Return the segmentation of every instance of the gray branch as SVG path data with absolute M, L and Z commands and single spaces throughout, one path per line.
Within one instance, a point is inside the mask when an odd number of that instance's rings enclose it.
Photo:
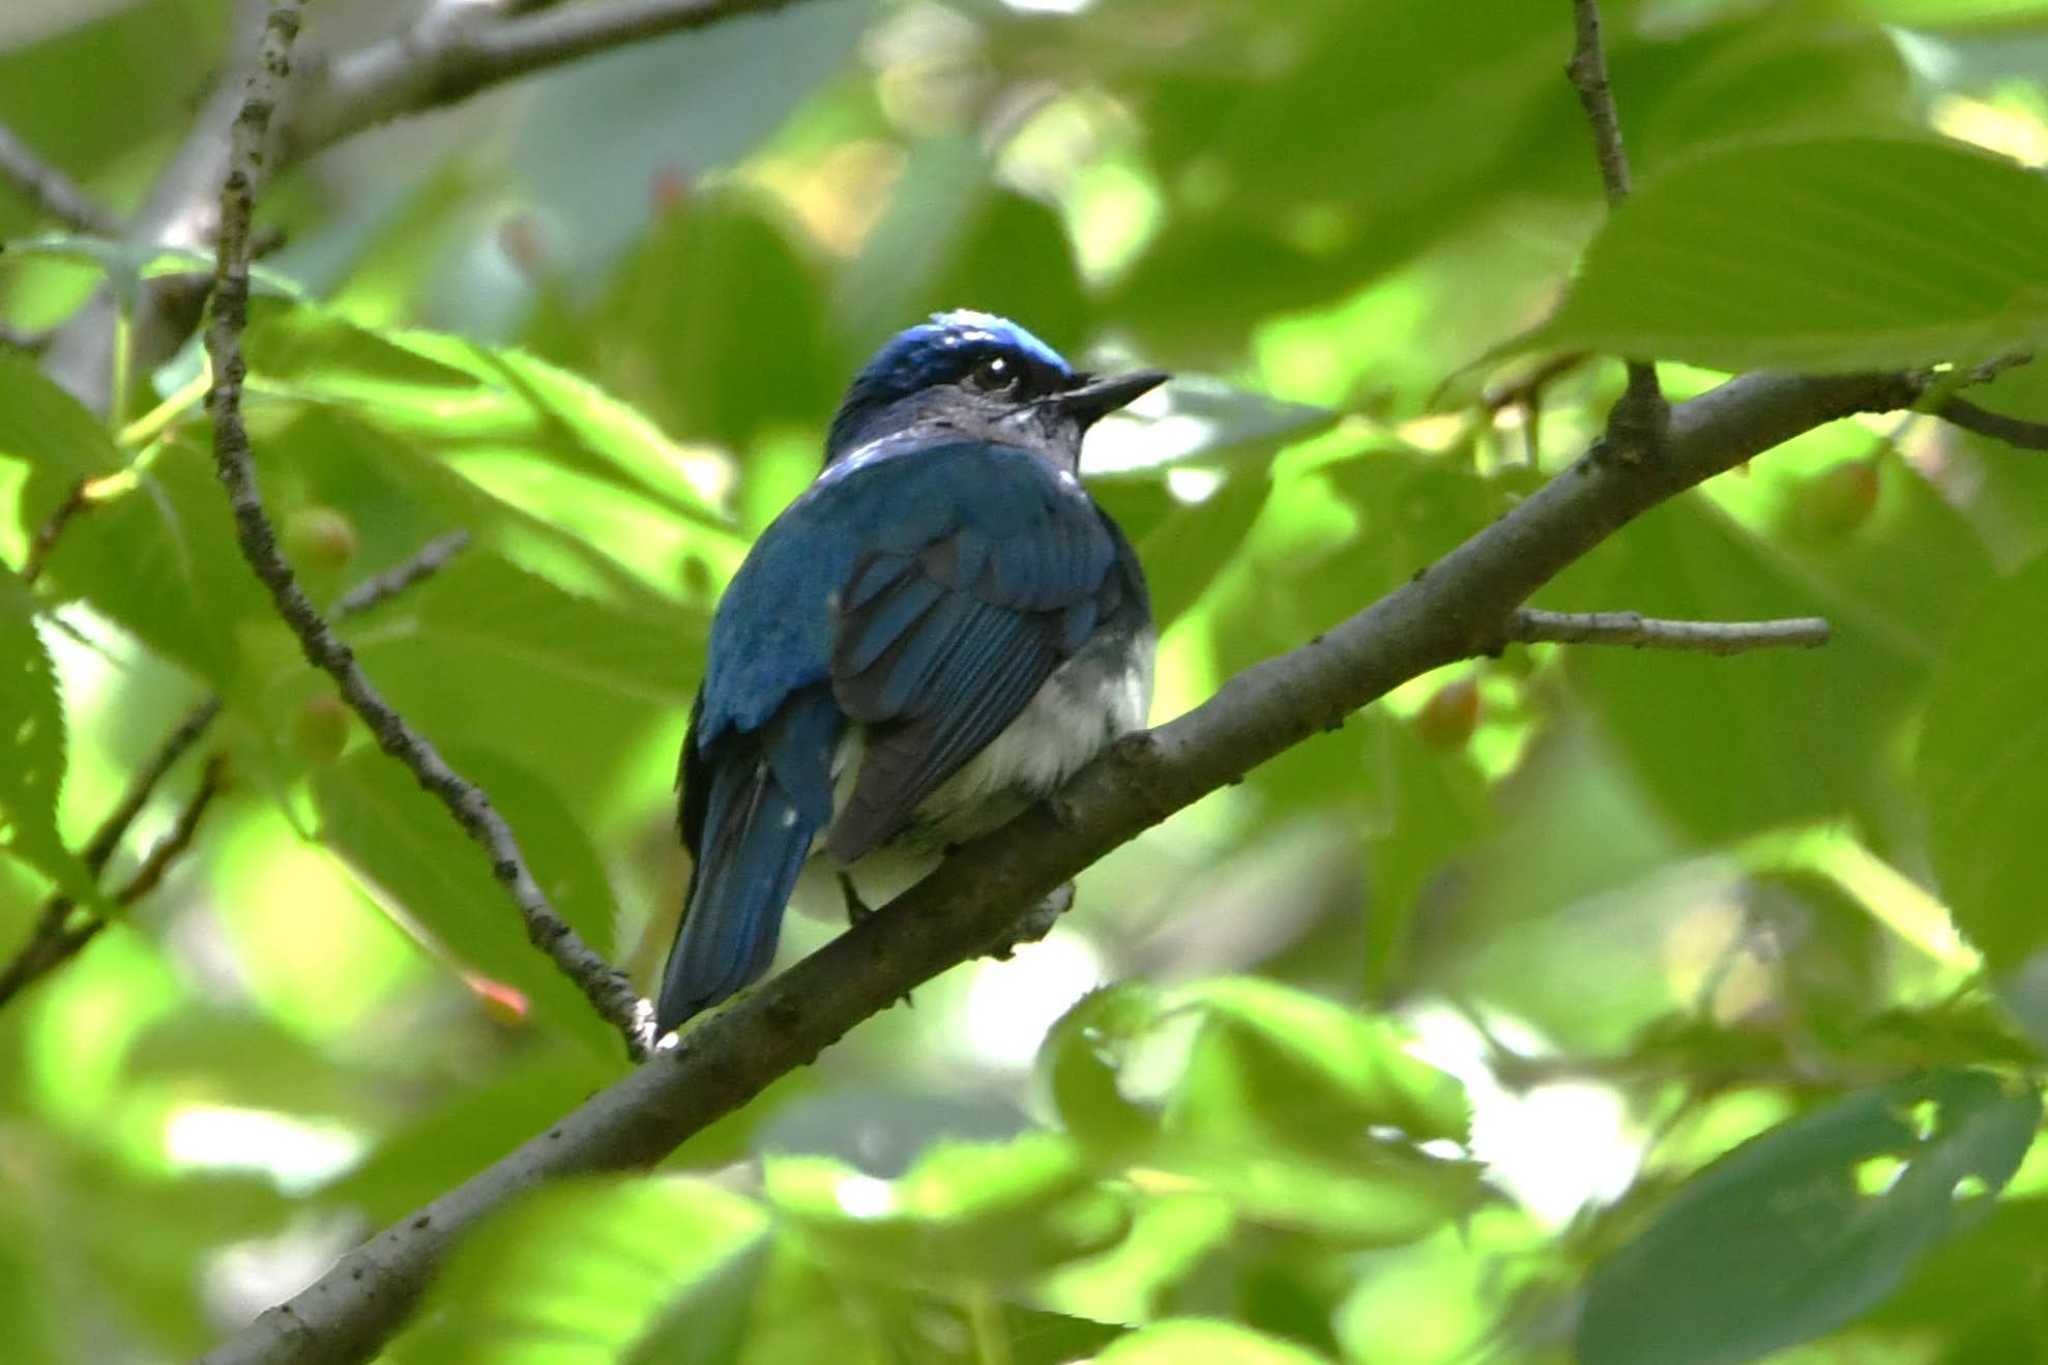
M 7 127 L 0 124 L 0 176 L 51 218 L 83 234 L 114 237 L 122 231 L 118 218 L 95 201 L 63 171 L 41 159 Z
M 249 243 L 254 187 L 268 137 L 268 124 L 289 71 L 290 51 L 301 20 L 296 0 L 273 7 L 266 20 L 259 60 L 233 131 L 232 151 L 222 192 L 212 315 L 205 337 L 216 380 L 209 396 L 217 470 L 228 495 L 242 552 L 312 663 L 331 676 L 343 698 L 358 713 L 385 752 L 405 764 L 424 789 L 441 800 L 459 824 L 490 856 L 493 872 L 518 906 L 531 940 L 582 990 L 600 1015 L 618 1027 L 636 1056 L 649 1040 L 648 1009 L 628 980 L 583 941 L 553 908 L 531 872 L 511 830 L 482 789 L 467 781 L 385 700 L 298 585 L 292 569 L 279 552 L 254 474 L 253 455 L 240 407 L 246 367 L 239 342 L 248 317 Z
M 1632 177 L 1607 69 L 1598 0 L 1572 0 L 1575 24 L 1575 48 L 1565 71 L 1577 92 L 1593 134 L 1597 162 L 1609 207 L 1619 205 L 1632 192 Z M 1627 386 L 1610 414 L 1607 433 L 1611 447 L 1624 460 L 1639 459 L 1660 449 L 1669 420 L 1669 405 L 1662 392 L 1652 360 L 1627 359 Z
M 1827 644 L 1831 634 L 1829 622 L 1819 617 L 1793 618 L 1750 622 L 1719 622 L 1647 618 L 1635 612 L 1562 613 L 1524 608 L 1509 616 L 1503 639 L 1519 643 L 1604 644 L 1728 655 L 1766 648 L 1813 648 Z
M 1246 669 L 1205 704 L 1174 722 L 1127 740 L 1084 770 L 1059 798 L 956 852 L 926 882 L 688 1032 L 674 1051 L 662 1052 L 488 1169 L 373 1237 L 301 1293 L 204 1358 L 208 1365 L 349 1362 L 371 1357 L 411 1312 L 452 1239 L 482 1216 L 543 1179 L 647 1166 L 931 977 L 1013 939 L 1018 921 L 1046 895 L 1122 843 L 1286 749 L 1337 724 L 1395 686 L 1434 667 L 1491 649 L 1522 600 L 1572 562 L 1656 504 L 1811 428 L 1853 413 L 1910 406 L 1920 391 L 1915 379 L 1889 375 L 1806 377 L 1764 373 L 1741 377 L 1675 408 L 1663 459 L 1627 467 L 1591 453 L 1410 582 L 1308 644 Z
M 1950 398 L 1935 409 L 1937 415 L 1954 425 L 2020 449 L 2048 452 L 2048 424 L 2009 416 L 1957 398 Z

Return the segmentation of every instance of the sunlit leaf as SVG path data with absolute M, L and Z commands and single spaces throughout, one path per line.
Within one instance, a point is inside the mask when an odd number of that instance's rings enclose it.
M 1704 153 L 1646 181 L 1598 234 L 1558 313 L 1521 344 L 1671 359 L 1728 370 L 1768 367 L 1845 371 L 1980 360 L 2048 340 L 2048 235 L 2028 227 L 2048 223 L 2048 181 L 2011 163 L 1955 144 L 1898 139 L 1840 137 L 1740 146 Z
M 681 1354 L 679 1337 L 669 1335 L 667 1352 L 643 1344 L 670 1308 L 695 1290 L 735 1292 L 742 1314 L 749 1263 L 759 1264 L 767 1218 L 760 1206 L 705 1182 L 679 1177 L 641 1177 L 628 1180 L 559 1183 L 514 1203 L 465 1236 L 437 1280 L 421 1326 L 391 1348 L 395 1361 L 467 1365 L 542 1358 L 560 1362 L 669 1361 L 712 1362 L 732 1359 L 730 1352 Z M 698 1343 L 708 1349 L 722 1339 L 707 1328 Z
M 816 1246 L 866 1273 L 884 1271 L 918 1280 L 968 1276 L 991 1281 L 1036 1271 L 1101 1250 L 1123 1235 L 1129 1225 L 1125 1198 L 1100 1184 L 1073 1144 L 1052 1133 L 1027 1133 L 1006 1144 L 943 1144 L 933 1147 L 900 1179 L 885 1182 L 825 1157 L 774 1156 L 765 1163 L 764 1180 L 769 1199 L 787 1216 L 799 1220 Z
M 54 666 L 35 628 L 35 599 L 13 572 L 0 566 L 0 849 L 27 861 L 75 896 L 96 900 L 89 875 L 64 844 L 56 825 L 56 799 L 65 775 L 66 733 Z

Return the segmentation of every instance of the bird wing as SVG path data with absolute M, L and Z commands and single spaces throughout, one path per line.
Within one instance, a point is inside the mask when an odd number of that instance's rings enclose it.
M 1050 675 L 1138 590 L 1125 546 L 1078 483 L 1019 449 L 964 443 L 919 455 L 900 497 L 950 509 L 936 535 L 928 532 L 936 519 L 913 512 L 906 520 L 928 533 L 903 537 L 860 555 L 837 599 L 830 663 L 831 692 L 845 716 L 868 727 L 858 780 L 832 826 L 829 847 L 836 859 L 850 863 L 899 832 L 923 799 L 1012 723 Z

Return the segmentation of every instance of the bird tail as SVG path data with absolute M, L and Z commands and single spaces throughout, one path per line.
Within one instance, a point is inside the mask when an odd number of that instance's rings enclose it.
M 742 988 L 766 971 L 774 955 L 783 915 L 816 830 L 778 780 L 773 767 L 763 755 L 754 761 L 720 764 L 712 783 L 697 861 L 692 873 L 682 929 L 667 959 L 657 1005 L 657 1027 L 664 1033 Z

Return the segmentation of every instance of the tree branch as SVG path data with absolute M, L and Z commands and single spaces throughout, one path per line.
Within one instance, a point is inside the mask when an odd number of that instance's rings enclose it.
M 267 15 L 259 63 L 234 128 L 233 145 L 222 195 L 212 318 L 205 337 L 216 380 L 208 401 L 213 416 L 215 460 L 234 515 L 240 548 L 310 661 L 331 676 L 343 697 L 364 721 L 384 751 L 405 764 L 423 788 L 441 800 L 459 824 L 490 856 L 493 872 L 517 905 L 531 939 L 584 993 L 601 1015 L 620 1029 L 635 1056 L 651 1041 L 651 1012 L 624 975 L 607 963 L 557 914 L 531 872 L 510 829 L 482 789 L 466 780 L 386 701 L 297 584 L 292 569 L 279 552 L 254 474 L 253 454 L 240 407 L 246 368 L 239 341 L 247 319 L 250 224 L 256 175 L 300 20 L 297 0 L 283 0 Z
M 1646 618 L 1636 612 L 1562 613 L 1522 607 L 1508 618 L 1502 638 L 1519 643 L 1603 644 L 1702 652 L 1717 655 L 1729 655 L 1758 649 L 1790 647 L 1811 648 L 1827 644 L 1831 633 L 1828 621 L 1816 617 L 1747 622 L 1716 622 Z
M 88 480 L 80 479 L 75 482 L 61 501 L 34 531 L 18 574 L 25 584 L 34 584 L 41 575 L 58 540 L 71 520 L 89 505 Z
M 1936 415 L 1956 426 L 2005 443 L 2016 448 L 2035 451 L 2048 451 L 2048 424 L 2013 417 L 1983 408 L 1959 398 L 1949 398 L 1935 409 Z
M 252 187 L 350 136 L 397 117 L 459 102 L 494 85 L 648 38 L 710 26 L 726 19 L 780 8 L 794 0 L 599 0 L 558 9 L 529 0 L 517 0 L 494 13 L 475 6 L 436 6 L 401 34 L 328 59 L 311 68 L 294 102 L 277 111 L 271 153 L 249 178 Z M 217 189 L 225 173 L 229 126 L 240 104 L 240 81 L 224 79 L 196 117 L 178 153 L 159 175 L 127 236 L 135 242 L 210 249 Z M 113 301 L 104 289 L 59 329 L 45 355 L 45 371 L 92 410 L 107 411 Z M 195 324 L 201 297 L 187 278 L 167 277 L 150 283 L 130 334 L 136 372 L 146 372 L 174 353 Z M 249 32 L 254 16 L 245 12 L 232 31 Z M 238 72 L 244 59 L 237 52 L 228 67 Z
M 1575 49 L 1566 69 L 1592 129 L 1597 160 L 1606 197 L 1611 209 L 1632 193 L 1632 178 L 1606 65 L 1598 0 L 1572 0 L 1575 24 Z M 1610 413 L 1607 434 L 1613 449 L 1626 462 L 1657 452 L 1669 424 L 1670 411 L 1651 360 L 1626 360 L 1627 382 L 1624 393 Z
M 48 216 L 81 233 L 100 236 L 116 236 L 123 230 L 117 217 L 97 203 L 63 171 L 41 159 L 6 126 L 0 124 L 0 179 L 4 179 Z
M 1643 511 L 1806 430 L 1852 413 L 1909 406 L 1919 394 L 1915 379 L 1888 375 L 1804 377 L 1765 373 L 1740 377 L 1675 409 L 1664 459 L 1626 468 L 1590 453 L 1412 581 L 1308 644 L 1239 673 L 1206 704 L 1159 729 L 1132 737 L 1089 765 L 1059 797 L 963 848 L 903 897 L 690 1030 L 673 1051 L 663 1052 L 494 1165 L 352 1251 L 310 1287 L 204 1358 L 211 1365 L 357 1361 L 374 1354 L 414 1306 L 452 1238 L 481 1216 L 545 1178 L 646 1166 L 919 984 L 1012 938 L 1016 924 L 1040 899 L 1122 842 L 1430 668 L 1488 650 L 1511 613 L 1535 589 Z
M 436 6 L 406 31 L 328 61 L 312 72 L 300 103 L 283 134 L 287 157 L 294 160 L 390 119 L 460 102 L 489 87 L 560 64 L 645 39 L 702 28 L 736 16 L 780 9 L 792 0 L 609 0 L 507 18 L 468 7 L 456 10 Z

